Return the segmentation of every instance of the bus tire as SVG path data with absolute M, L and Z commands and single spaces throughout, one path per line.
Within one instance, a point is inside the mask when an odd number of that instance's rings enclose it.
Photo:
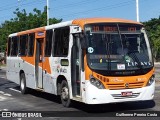
M 64 107 L 70 107 L 71 103 L 70 97 L 68 84 L 67 81 L 63 80 L 61 83 L 61 91 L 60 95 L 62 104 Z
M 28 89 L 27 89 L 26 85 L 26 81 L 25 74 L 23 72 L 20 76 L 20 90 L 22 94 L 26 94 Z

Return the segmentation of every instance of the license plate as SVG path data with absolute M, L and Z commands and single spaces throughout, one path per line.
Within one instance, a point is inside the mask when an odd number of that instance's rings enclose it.
M 131 96 L 132 94 L 132 92 L 121 92 L 121 96 Z

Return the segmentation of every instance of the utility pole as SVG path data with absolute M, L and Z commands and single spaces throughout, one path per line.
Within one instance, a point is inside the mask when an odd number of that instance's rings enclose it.
M 20 11 L 20 0 L 18 0 L 18 11 Z M 18 16 L 18 20 L 19 22 L 19 18 Z
M 137 22 L 139 22 L 139 0 L 136 0 L 136 12 Z
M 18 0 L 18 9 L 20 9 L 20 0 Z
M 49 25 L 49 0 L 47 0 L 47 25 Z

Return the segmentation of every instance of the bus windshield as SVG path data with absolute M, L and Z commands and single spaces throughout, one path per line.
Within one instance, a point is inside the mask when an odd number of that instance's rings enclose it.
M 89 25 L 86 25 L 85 30 L 87 42 L 87 53 L 88 63 L 89 67 L 97 72 L 100 72 L 106 75 L 107 73 L 110 75 L 123 75 L 144 74 L 150 70 L 152 69 L 153 65 L 152 57 L 149 43 L 145 32 L 141 25 L 127 24 L 93 24 Z

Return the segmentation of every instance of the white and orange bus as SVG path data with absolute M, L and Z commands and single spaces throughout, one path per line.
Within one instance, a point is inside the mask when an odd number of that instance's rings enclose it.
M 86 19 L 77 19 L 47 26 L 10 34 L 8 39 L 7 60 L 7 79 L 8 79 L 20 85 L 20 89 L 23 94 L 27 92 L 27 88 L 37 89 L 51 94 L 60 95 L 62 103 L 65 107 L 69 106 L 72 100 L 79 101 L 88 104 L 98 104 L 122 102 L 137 101 L 152 100 L 154 96 L 155 85 L 154 74 L 154 67 L 150 45 L 144 28 L 142 24 L 134 21 L 129 20 L 106 18 L 90 18 Z

